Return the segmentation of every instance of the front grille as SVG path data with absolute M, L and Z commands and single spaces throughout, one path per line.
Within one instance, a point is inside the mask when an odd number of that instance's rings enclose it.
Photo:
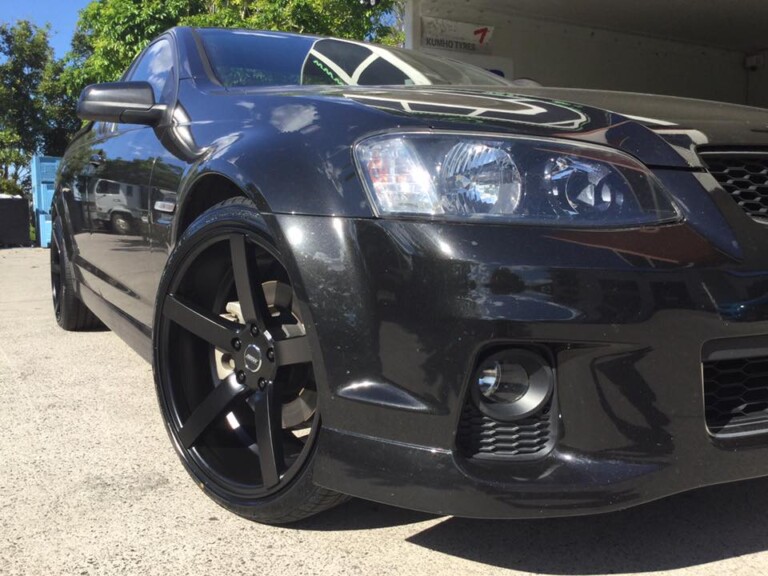
M 701 152 L 700 157 L 708 170 L 741 208 L 751 217 L 758 220 L 768 220 L 768 152 L 743 152 Z
M 703 362 L 706 425 L 714 436 L 737 436 L 768 431 L 768 356 L 756 356 L 754 357 L 708 361 Z
M 484 414 L 468 399 L 462 412 L 457 438 L 457 445 L 462 455 L 469 458 L 506 459 L 520 459 L 544 454 L 552 447 L 554 440 L 554 412 L 552 400 L 539 414 L 514 422 L 508 423 L 494 420 Z

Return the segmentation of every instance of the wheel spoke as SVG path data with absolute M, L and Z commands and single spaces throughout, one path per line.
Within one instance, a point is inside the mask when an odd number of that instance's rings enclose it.
M 253 251 L 248 249 L 245 236 L 241 234 L 232 234 L 230 238 L 230 247 L 235 281 L 238 298 L 244 319 L 248 323 L 256 323 L 262 331 L 266 328 L 265 321 L 269 317 L 268 308 L 258 272 L 258 267 L 255 261 Z
M 222 380 L 204 400 L 198 405 L 179 431 L 179 439 L 184 447 L 188 449 L 195 443 L 200 436 L 217 418 L 229 405 L 232 401 L 248 388 L 238 383 L 233 374 L 225 380 Z
M 232 341 L 235 337 L 238 325 L 206 312 L 197 306 L 176 295 L 168 295 L 165 300 L 164 307 L 164 314 L 178 325 L 223 351 L 233 352 Z
M 269 381 L 263 391 L 255 392 L 248 401 L 255 413 L 255 427 L 262 479 L 265 488 L 269 488 L 279 483 L 280 473 L 284 466 L 281 423 L 281 406 L 275 395 L 274 384 Z
M 311 352 L 307 336 L 300 336 L 292 338 L 276 341 L 275 346 L 277 362 L 279 366 L 304 363 L 312 361 Z

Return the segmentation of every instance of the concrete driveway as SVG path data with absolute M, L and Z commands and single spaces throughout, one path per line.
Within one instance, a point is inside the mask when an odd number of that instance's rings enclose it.
M 198 490 L 183 469 L 169 443 L 157 409 L 150 367 L 110 332 L 66 333 L 56 327 L 49 302 L 48 251 L 39 249 L 0 250 L 0 573 L 7 576 L 40 574 L 275 575 L 429 574 L 476 575 L 535 573 L 563 575 L 662 572 L 680 574 L 768 574 L 768 479 L 698 490 L 624 512 L 586 518 L 528 521 L 472 521 L 428 515 L 357 501 L 290 528 L 273 528 L 249 522 L 220 509 Z

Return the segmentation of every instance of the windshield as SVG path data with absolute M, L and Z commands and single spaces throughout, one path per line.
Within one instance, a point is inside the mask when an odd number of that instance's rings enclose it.
M 509 86 L 510 82 L 483 69 L 453 60 L 439 58 L 408 50 L 345 40 L 323 39 L 280 33 L 216 29 L 200 29 L 199 33 L 213 70 L 221 83 L 228 87 L 302 85 L 489 85 Z

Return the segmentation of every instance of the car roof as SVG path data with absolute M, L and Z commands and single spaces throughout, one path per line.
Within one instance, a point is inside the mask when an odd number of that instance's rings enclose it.
M 257 29 L 243 28 L 213 27 L 208 26 L 206 27 L 193 27 L 192 29 L 196 31 L 214 31 L 229 32 L 239 34 L 251 34 L 279 38 L 292 38 L 310 40 L 318 40 L 332 37 L 318 35 L 299 33 L 278 31 Z M 353 40 L 347 40 L 352 42 L 360 42 Z M 341 38 L 334 38 L 341 40 L 346 40 Z

